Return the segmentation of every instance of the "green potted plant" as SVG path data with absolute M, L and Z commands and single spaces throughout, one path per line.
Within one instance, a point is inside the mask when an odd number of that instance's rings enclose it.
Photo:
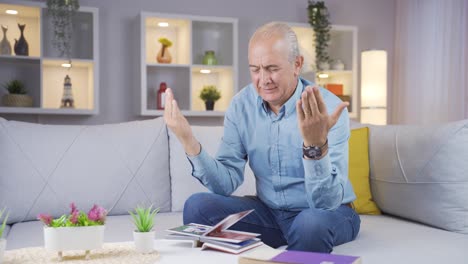
M 54 37 L 52 42 L 54 47 L 59 51 L 61 57 L 66 57 L 71 65 L 72 34 L 73 36 L 73 18 L 76 13 L 80 7 L 79 0 L 47 0 L 47 13 L 51 20 L 53 27 Z
M 134 238 L 135 246 L 138 251 L 142 253 L 151 253 L 154 249 L 154 245 L 155 231 L 153 230 L 154 224 L 154 219 L 155 215 L 159 212 L 160 208 L 155 208 L 154 209 L 152 205 L 148 207 L 137 206 L 134 210 L 136 212 L 129 212 L 132 218 L 132 220 L 136 228 L 133 233 Z
M 309 23 L 312 27 L 314 31 L 315 35 L 316 68 L 318 71 L 329 70 L 329 62 L 328 47 L 330 39 L 330 34 L 331 24 L 329 20 L 329 14 L 328 10 L 323 1 L 313 1 L 309 0 L 308 5 L 308 11 Z
M 200 93 L 200 99 L 204 101 L 205 103 L 206 110 L 213 111 L 215 102 L 221 98 L 221 94 L 219 90 L 213 85 L 206 85 L 208 86 L 204 86 Z
M 13 80 L 8 82 L 3 85 L 4 87 L 8 92 L 8 94 L 3 95 L 2 101 L 4 106 L 13 107 L 29 107 L 33 106 L 33 100 L 31 96 L 27 95 L 27 91 L 24 86 L 24 85 L 21 81 L 17 80 Z
M 90 250 L 101 248 L 103 244 L 105 226 L 105 222 L 107 214 L 107 210 L 95 204 L 87 213 L 78 210 L 74 203 L 70 203 L 71 211 L 69 215 L 65 214 L 58 218 L 54 219 L 51 215 L 45 214 L 39 214 L 37 218 L 44 223 L 44 247 L 49 250 L 57 251 L 59 260 L 61 260 L 63 255 L 62 251 L 69 250 L 85 250 L 85 259 L 89 259 Z
M 3 261 L 3 258 L 4 252 L 6 248 L 6 239 L 3 238 L 3 233 L 5 229 L 7 220 L 8 219 L 8 215 L 7 213 L 4 217 L 5 211 L 5 209 L 1 209 L 3 210 L 0 210 L 0 221 L 1 221 L 3 217 L 3 222 L 0 222 L 1 223 L 0 228 L 0 263 L 4 262 Z
M 161 43 L 161 48 L 158 53 L 156 58 L 159 63 L 171 63 L 172 59 L 172 57 L 168 49 L 168 48 L 172 46 L 172 42 L 169 39 L 165 38 L 160 38 L 159 37 L 158 42 Z

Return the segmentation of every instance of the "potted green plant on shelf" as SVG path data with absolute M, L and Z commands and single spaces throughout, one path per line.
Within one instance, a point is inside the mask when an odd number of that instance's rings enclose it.
M 155 231 L 153 230 L 154 224 L 154 218 L 159 211 L 159 208 L 155 208 L 151 205 L 152 206 L 146 207 L 139 206 L 135 208 L 134 212 L 129 212 L 132 218 L 132 220 L 136 228 L 133 233 L 136 250 L 142 253 L 151 253 L 154 249 L 154 245 Z
M 107 217 L 107 211 L 103 208 L 95 204 L 87 213 L 78 210 L 74 203 L 70 204 L 71 210 L 70 214 L 65 214 L 58 218 L 54 219 L 49 214 L 39 214 L 37 218 L 44 223 L 44 247 L 49 250 L 57 251 L 59 260 L 61 260 L 63 256 L 63 251 L 68 250 L 85 250 L 85 258 L 89 259 L 90 250 L 101 248 L 103 243 L 106 215 Z
M 21 81 L 17 80 L 13 80 L 8 82 L 3 85 L 4 87 L 8 92 L 8 94 L 5 94 L 2 99 L 2 102 L 4 106 L 13 107 L 32 107 L 33 105 L 33 100 L 31 96 L 27 95 L 27 90 L 26 90 L 24 85 Z
M 60 57 L 66 57 L 71 65 L 72 36 L 73 34 L 73 18 L 80 7 L 79 0 L 47 0 L 47 12 L 49 17 L 50 17 L 53 28 L 54 36 L 52 41 L 53 45 L 60 53 Z
M 173 43 L 168 39 L 166 38 L 160 38 L 159 37 L 158 42 L 161 43 L 161 48 L 158 53 L 156 58 L 159 63 L 171 63 L 172 59 L 172 57 L 168 49 L 168 48 L 172 46 Z
M 5 215 L 5 208 L 1 210 L 0 211 L 0 221 L 1 221 L 3 217 L 3 222 L 0 222 L 1 223 L 0 228 L 0 263 L 4 262 L 3 261 L 3 258 L 4 252 L 6 248 L 6 239 L 3 238 L 3 233 L 5 229 L 7 220 L 8 218 L 8 214 Z
M 329 14 L 328 10 L 323 1 L 314 1 L 308 0 L 308 13 L 309 23 L 312 27 L 314 31 L 315 35 L 315 42 L 316 64 L 315 66 L 318 71 L 328 70 L 330 66 L 329 61 L 328 48 L 330 40 L 330 34 L 331 24 L 329 20 Z
M 213 85 L 207 85 L 209 86 L 204 86 L 200 93 L 200 99 L 204 101 L 205 103 L 206 110 L 213 111 L 215 102 L 221 98 L 221 94 L 219 90 Z

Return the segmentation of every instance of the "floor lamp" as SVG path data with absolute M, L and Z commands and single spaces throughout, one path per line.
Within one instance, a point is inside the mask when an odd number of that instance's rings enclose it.
M 366 123 L 370 124 L 383 125 L 387 124 L 387 52 L 383 50 L 370 50 L 361 52 L 361 102 L 360 119 L 361 123 Z

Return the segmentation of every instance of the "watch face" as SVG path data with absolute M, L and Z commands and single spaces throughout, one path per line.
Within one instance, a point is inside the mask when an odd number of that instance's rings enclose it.
M 314 146 L 310 146 L 312 147 L 304 147 L 303 150 L 303 154 L 308 158 L 314 159 L 318 158 L 322 155 L 322 151 L 321 151 L 320 147 Z

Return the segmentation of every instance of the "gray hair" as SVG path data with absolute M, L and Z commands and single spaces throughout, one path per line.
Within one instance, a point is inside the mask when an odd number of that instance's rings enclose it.
M 300 55 L 299 47 L 297 37 L 295 33 L 290 26 L 284 23 L 278 22 L 270 22 L 258 28 L 252 36 L 249 42 L 249 48 L 254 39 L 265 38 L 269 38 L 276 35 L 282 35 L 284 39 L 285 39 L 289 46 L 289 50 L 288 59 L 291 63 L 295 61 L 296 57 Z

